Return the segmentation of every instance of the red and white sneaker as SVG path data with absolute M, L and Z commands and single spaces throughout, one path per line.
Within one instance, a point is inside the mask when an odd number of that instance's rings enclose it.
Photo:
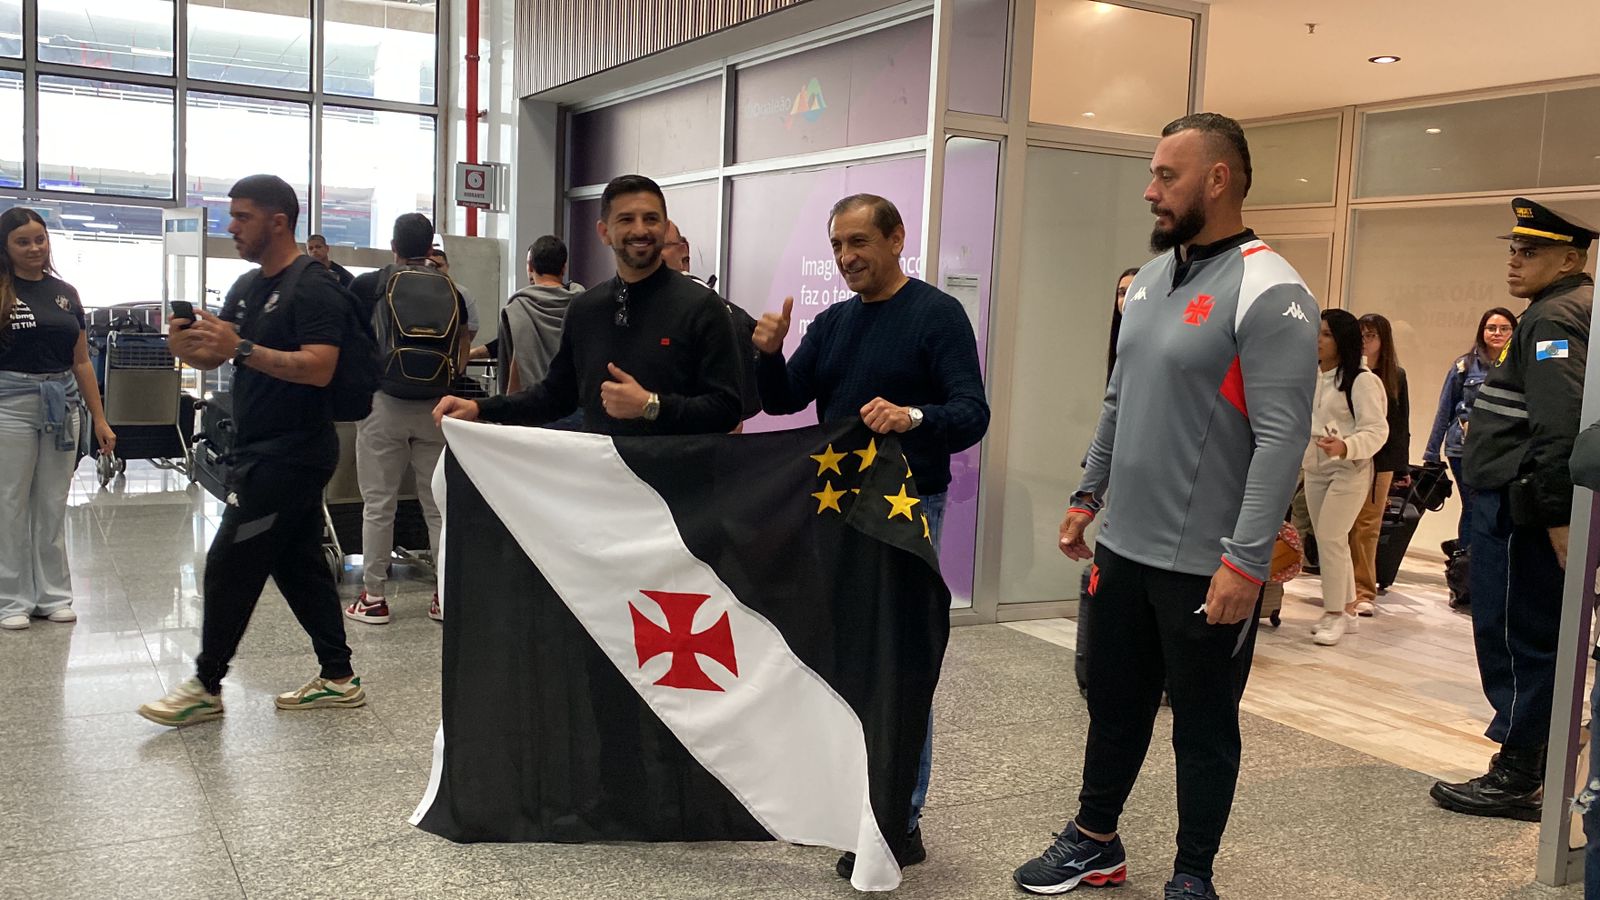
M 442 610 L 438 593 L 434 592 L 428 612 L 429 617 L 436 621 L 444 621 L 444 616 Z
M 346 618 L 356 621 L 372 624 L 384 624 L 390 621 L 390 612 L 386 600 L 380 597 L 369 601 L 367 591 L 362 591 L 356 600 L 343 609 L 343 613 Z

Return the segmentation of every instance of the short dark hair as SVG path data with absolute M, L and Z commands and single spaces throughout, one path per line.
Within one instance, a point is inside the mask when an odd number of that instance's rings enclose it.
M 392 250 L 398 256 L 404 259 L 422 259 L 427 257 L 431 249 L 435 233 L 433 223 L 424 215 L 416 212 L 399 215 L 394 222 L 392 237 Z
M 555 235 L 545 235 L 533 242 L 528 251 L 529 266 L 536 275 L 560 276 L 568 263 L 569 253 L 563 241 Z
M 312 234 L 307 237 L 306 243 L 308 244 L 314 241 L 320 241 L 325 244 L 328 243 L 322 234 Z
M 1252 166 L 1248 142 L 1240 124 L 1232 118 L 1216 113 L 1203 112 L 1188 115 L 1172 121 L 1162 130 L 1161 137 L 1167 137 L 1186 130 L 1195 130 L 1204 133 L 1214 152 L 1221 158 L 1230 153 L 1236 158 L 1243 177 L 1243 196 L 1247 196 L 1253 180 Z M 1231 164 L 1234 160 L 1223 159 Z
M 435 246 L 429 248 L 428 255 L 429 258 L 436 256 L 447 262 L 449 261 L 448 255 L 444 248 Z
M 654 195 L 660 200 L 665 217 L 666 199 L 660 186 L 653 180 L 645 176 L 634 174 L 617 176 L 609 182 L 603 192 L 601 202 L 600 217 L 602 221 L 608 220 L 613 201 L 620 196 L 638 193 L 649 193 Z
M 889 236 L 896 227 L 903 227 L 903 219 L 897 208 L 890 200 L 877 195 L 866 193 L 858 193 L 841 199 L 832 206 L 828 218 L 830 228 L 833 220 L 841 214 L 860 207 L 871 208 L 873 223 L 885 237 Z
M 231 199 L 247 200 L 264 210 L 270 215 L 282 213 L 286 216 L 289 230 L 293 231 L 297 225 L 300 207 L 295 191 L 284 179 L 272 174 L 256 174 L 241 179 L 233 185 L 228 194 Z

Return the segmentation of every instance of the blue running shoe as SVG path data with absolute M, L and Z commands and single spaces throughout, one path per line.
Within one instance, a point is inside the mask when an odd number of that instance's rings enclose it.
M 1094 887 L 1120 886 L 1126 879 L 1126 854 L 1119 836 L 1106 843 L 1095 841 L 1080 834 L 1075 822 L 1070 822 L 1056 837 L 1056 841 L 1039 856 L 1016 869 L 1013 876 L 1017 885 L 1030 893 L 1045 895 L 1063 894 L 1085 884 Z
M 1175 875 L 1165 886 L 1164 900 L 1219 900 L 1218 896 L 1210 882 L 1195 876 L 1180 873 Z

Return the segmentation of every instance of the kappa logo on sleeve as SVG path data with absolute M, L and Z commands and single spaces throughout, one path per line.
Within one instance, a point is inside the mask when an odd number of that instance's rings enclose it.
M 1147 291 L 1147 287 L 1140 287 L 1136 293 L 1125 302 L 1130 303 L 1146 299 Z
M 1309 323 L 1309 320 L 1301 307 L 1297 302 L 1291 301 L 1286 309 L 1281 315 L 1285 317 L 1291 317 Z
M 1569 347 L 1568 340 L 1562 340 L 1540 341 L 1536 343 L 1536 360 L 1564 359 L 1569 357 Z

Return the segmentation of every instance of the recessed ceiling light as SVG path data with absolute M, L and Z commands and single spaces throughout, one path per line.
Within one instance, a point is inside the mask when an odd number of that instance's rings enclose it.
M 1080 114 L 1085 118 L 1094 118 L 1096 114 L 1092 111 L 1087 111 Z
M 1425 128 L 1425 133 L 1431 135 L 1436 135 L 1442 133 L 1442 129 L 1435 127 Z
M 1399 62 L 1401 58 L 1394 55 L 1381 55 L 1369 58 L 1368 61 L 1375 64 L 1391 64 Z
M 1436 172 L 1441 172 L 1443 167 L 1431 167 L 1429 171 Z
M 1309 179 L 1307 178 L 1302 177 L 1297 180 L 1301 183 L 1309 183 Z

